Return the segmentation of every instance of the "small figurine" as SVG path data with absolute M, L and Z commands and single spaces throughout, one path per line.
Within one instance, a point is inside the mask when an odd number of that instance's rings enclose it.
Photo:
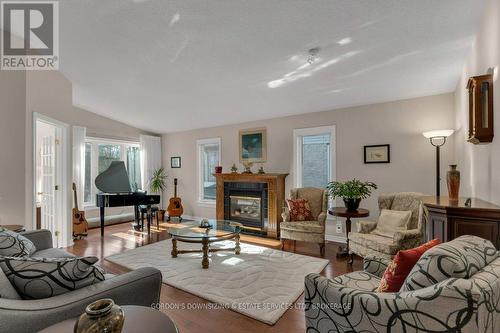
M 263 168 L 263 166 L 262 164 L 258 170 L 258 174 L 265 174 L 265 172 Z
M 234 162 L 233 164 L 230 170 L 231 170 L 231 173 L 237 173 L 238 168 L 236 166 Z
M 200 223 L 200 227 L 203 228 L 210 228 L 211 226 L 208 219 L 202 219 Z
M 251 168 L 253 164 L 253 162 L 245 161 L 246 162 L 242 162 L 242 163 L 244 167 L 244 171 L 241 173 L 246 174 L 252 174 Z

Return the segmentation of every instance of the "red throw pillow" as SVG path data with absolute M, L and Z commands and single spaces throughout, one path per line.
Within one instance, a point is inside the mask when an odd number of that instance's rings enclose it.
M 310 221 L 314 219 L 308 202 L 306 199 L 287 199 L 287 203 L 289 210 L 290 217 L 290 221 Z
M 380 282 L 379 286 L 376 291 L 379 292 L 395 292 L 399 291 L 409 273 L 422 255 L 425 252 L 431 248 L 441 243 L 440 239 L 434 239 L 418 247 L 411 249 L 398 251 L 398 252 L 386 269 Z

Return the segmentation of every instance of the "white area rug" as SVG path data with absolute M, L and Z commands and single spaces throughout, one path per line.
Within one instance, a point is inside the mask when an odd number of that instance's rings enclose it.
M 236 255 L 231 251 L 223 251 L 211 253 L 209 269 L 201 269 L 201 253 L 179 254 L 178 258 L 171 258 L 171 239 L 160 242 L 130 250 L 105 258 L 110 261 L 132 269 L 143 267 L 155 267 L 162 272 L 164 283 L 193 294 L 268 324 L 274 324 L 297 299 L 304 290 L 304 277 L 310 273 L 319 273 L 328 264 L 328 260 L 286 252 L 248 244 L 241 243 L 241 255 Z M 179 249 L 201 249 L 201 244 L 190 244 L 178 242 Z M 227 248 L 235 247 L 231 240 L 212 244 L 212 247 Z

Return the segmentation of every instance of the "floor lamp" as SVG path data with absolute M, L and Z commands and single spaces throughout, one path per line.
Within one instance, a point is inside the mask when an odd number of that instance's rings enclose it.
M 440 147 L 446 143 L 446 138 L 453 134 L 454 130 L 434 130 L 432 131 L 422 132 L 423 136 L 429 139 L 431 144 L 436 148 L 436 196 L 440 197 Z

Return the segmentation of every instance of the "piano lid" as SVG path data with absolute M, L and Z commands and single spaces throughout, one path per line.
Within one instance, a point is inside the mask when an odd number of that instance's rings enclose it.
M 125 165 L 124 161 L 112 161 L 110 166 L 104 171 L 96 177 L 95 182 L 95 186 L 101 191 L 105 193 L 131 193 L 131 188 L 129 178 Z

